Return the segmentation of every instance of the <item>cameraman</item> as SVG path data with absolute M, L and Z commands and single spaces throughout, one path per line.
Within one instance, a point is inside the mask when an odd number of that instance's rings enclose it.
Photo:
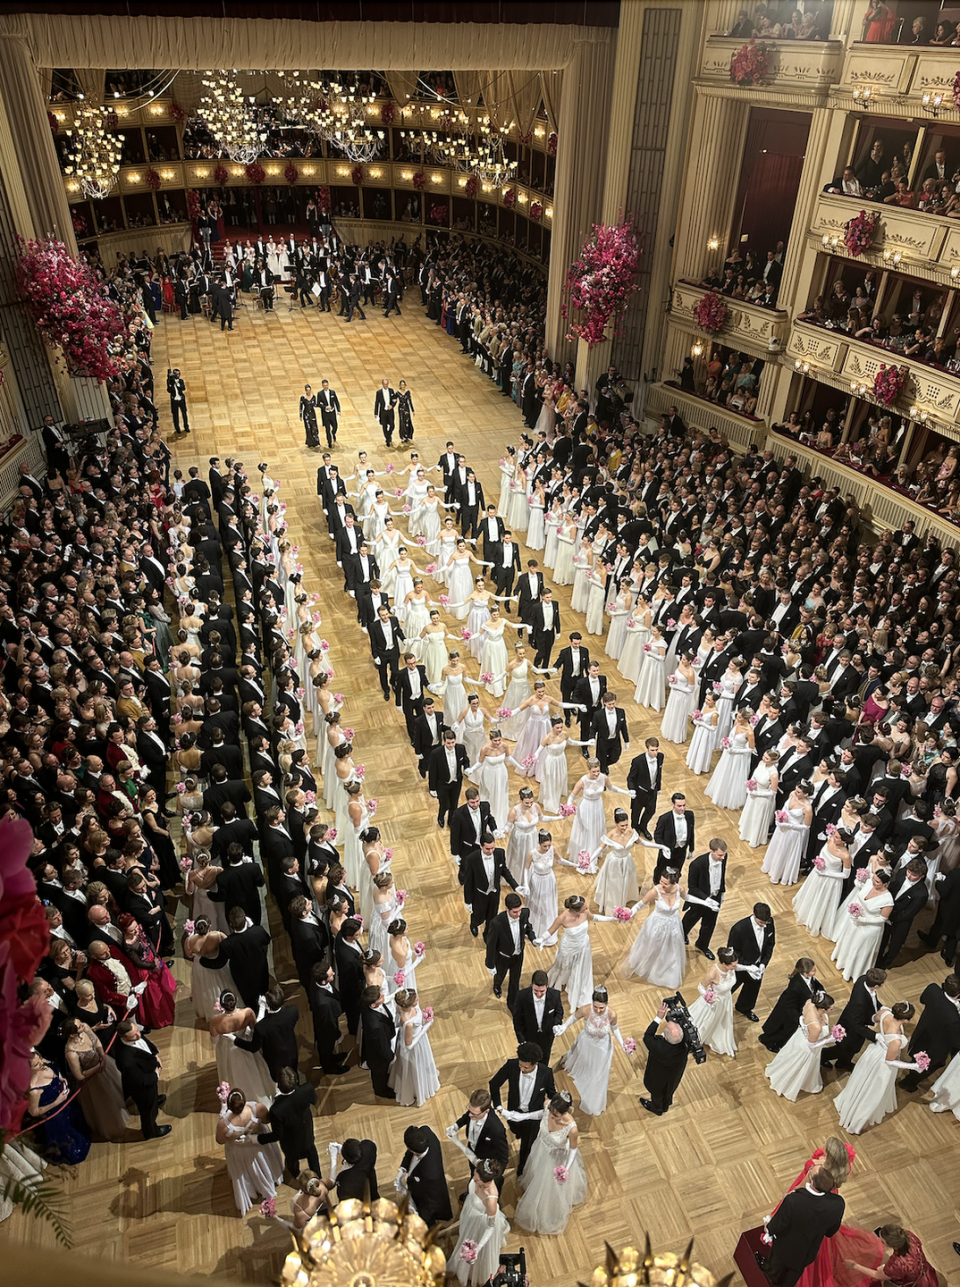
M 662 1035 L 656 1031 L 667 1014 L 668 1006 L 664 1001 L 658 1009 L 656 1017 L 644 1033 L 643 1040 L 649 1054 L 644 1072 L 644 1084 L 651 1098 L 640 1097 L 639 1102 L 647 1111 L 660 1116 L 668 1111 L 685 1072 L 688 1052 L 683 1033 L 679 1025 L 674 1022 L 666 1022 Z

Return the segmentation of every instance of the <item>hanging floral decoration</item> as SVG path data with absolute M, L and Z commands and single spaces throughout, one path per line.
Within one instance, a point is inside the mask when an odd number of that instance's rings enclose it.
M 478 181 L 476 176 L 471 175 L 468 179 L 465 185 L 464 190 L 465 195 L 469 198 L 473 198 L 477 195 L 478 187 Z
M 150 189 L 154 191 L 159 190 L 162 185 L 162 179 L 158 172 L 151 168 L 146 171 L 145 180 Z
M 393 103 L 388 101 L 381 106 L 380 111 L 381 121 L 383 125 L 388 127 L 392 125 L 396 118 L 396 109 Z
M 421 170 L 415 173 L 412 180 L 414 188 L 419 191 L 423 190 L 426 184 L 426 174 Z
M 728 308 L 723 298 L 715 292 L 708 292 L 697 304 L 693 310 L 693 318 L 698 326 L 709 333 L 715 334 L 721 330 L 725 324 L 728 316 Z
M 907 366 L 896 367 L 889 365 L 881 364 L 874 377 L 873 386 L 873 394 L 881 404 L 888 407 L 894 403 L 899 395 L 905 383 L 908 371 Z
M 952 89 L 954 108 L 960 110 L 960 71 L 959 69 L 955 76 Z
M 607 326 L 617 335 L 629 300 L 636 288 L 640 256 L 640 246 L 630 217 L 615 225 L 594 224 L 591 238 L 584 243 L 579 256 L 568 270 L 564 290 L 569 293 L 569 306 L 565 301 L 561 310 L 564 318 L 570 320 L 571 309 L 580 311 L 580 321 L 572 322 L 566 339 L 582 339 L 591 347 L 607 340 Z
M 186 118 L 186 113 L 182 106 L 174 102 L 169 106 L 169 115 L 175 124 L 182 124 Z
M 59 128 L 59 122 L 56 116 L 52 111 L 48 110 L 47 115 L 48 122 L 53 133 L 56 134 Z
M 195 222 L 199 219 L 202 209 L 202 201 L 199 193 L 195 190 L 187 190 L 186 198 L 188 214 L 190 219 Z
M 324 214 L 329 213 L 331 204 L 330 187 L 325 185 L 319 188 L 318 193 L 318 206 L 320 213 Z
M 215 183 L 221 187 L 225 185 L 228 179 L 228 172 L 225 166 L 219 164 L 215 167 L 214 174 Z
M 299 180 L 299 171 L 295 165 L 289 162 L 284 171 L 284 176 L 288 184 L 293 185 Z
M 514 208 L 516 201 L 516 189 L 510 188 L 503 192 L 503 204 L 505 208 L 510 209 Z
M 543 205 L 539 201 L 535 201 L 530 205 L 529 212 L 529 216 L 531 220 L 538 221 L 542 218 L 543 212 Z
M 730 80 L 740 86 L 760 85 L 768 74 L 769 64 L 766 45 L 762 42 L 758 44 L 753 38 L 732 56 L 730 67 Z
M 845 223 L 843 239 L 846 249 L 852 256 L 857 257 L 872 247 L 874 233 L 878 222 L 878 214 L 874 212 L 867 213 L 862 209 L 859 214 Z
M 252 184 L 258 185 L 262 184 L 266 178 L 266 174 L 262 166 L 257 162 L 251 162 L 245 166 L 245 170 L 246 176 Z
M 448 207 L 445 205 L 438 204 L 431 207 L 430 212 L 430 216 L 431 220 L 437 223 L 446 223 L 448 214 Z
M 87 221 L 77 208 L 71 207 L 71 219 L 74 232 L 77 237 L 82 237 L 87 231 Z
M 118 113 L 114 112 L 108 112 L 105 117 L 105 124 L 107 129 L 115 129 L 119 128 L 120 120 Z
M 557 156 L 558 138 L 558 134 L 554 131 L 549 134 L 547 142 L 547 147 L 548 153 L 552 156 Z
M 521 145 L 529 145 L 532 140 L 532 132 L 519 132 L 519 141 Z
M 115 374 L 117 369 L 110 350 L 117 336 L 124 331 L 124 323 L 120 312 L 108 296 L 106 289 L 92 271 L 73 257 L 62 241 L 50 238 L 27 241 L 17 237 L 16 291 L 24 301 L 38 331 L 52 348 L 59 349 L 68 374 L 93 378 L 101 382 Z
M 351 173 L 351 178 L 354 185 L 359 186 L 363 184 L 365 177 L 365 171 L 362 164 L 356 164 Z

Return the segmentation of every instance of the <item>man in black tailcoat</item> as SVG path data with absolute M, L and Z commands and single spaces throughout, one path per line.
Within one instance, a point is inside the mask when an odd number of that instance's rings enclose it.
M 657 1016 L 644 1033 L 643 1040 L 649 1054 L 644 1071 L 644 1083 L 650 1098 L 640 1097 L 639 1102 L 649 1112 L 660 1117 L 668 1111 L 685 1072 L 688 1054 L 682 1031 L 676 1023 L 666 1023 L 662 1035 L 657 1029 L 666 1016 L 667 1006 L 663 1002 L 657 1012 Z

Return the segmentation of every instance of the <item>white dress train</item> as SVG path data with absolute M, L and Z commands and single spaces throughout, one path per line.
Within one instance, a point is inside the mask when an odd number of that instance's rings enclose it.
M 580 1150 L 570 1164 L 568 1137 L 574 1123 L 570 1123 L 556 1131 L 550 1131 L 546 1112 L 520 1181 L 525 1190 L 515 1210 L 515 1223 L 530 1232 L 546 1235 L 558 1235 L 564 1231 L 573 1207 L 583 1202 L 587 1191 L 587 1176 Z M 556 1179 L 555 1170 L 562 1165 L 569 1173 L 563 1184 Z
M 685 947 L 680 917 L 683 902 L 677 890 L 675 903 L 671 906 L 658 891 L 655 902 L 639 930 L 625 962 L 624 969 L 627 974 L 633 974 L 659 987 L 676 988 L 682 983 L 686 964 Z

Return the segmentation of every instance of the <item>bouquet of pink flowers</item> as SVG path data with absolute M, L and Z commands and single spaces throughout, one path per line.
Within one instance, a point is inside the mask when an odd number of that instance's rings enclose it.
M 712 685 L 712 689 L 715 694 L 720 694 L 722 691 L 722 685 L 720 681 L 713 681 Z
M 186 782 L 180 782 L 176 784 L 175 791 L 179 794 L 185 794 L 186 790 Z
M 295 727 L 294 725 L 296 736 L 302 736 L 305 731 L 305 723 L 301 720 L 296 722 Z
M 565 818 L 573 816 L 576 812 L 576 806 L 569 803 L 562 803 L 559 808 L 560 815 Z
M 184 925 L 184 930 L 187 935 L 192 935 L 195 931 L 195 922 L 192 920 L 187 920 Z
M 562 1184 L 567 1181 L 569 1174 L 568 1169 L 562 1165 L 559 1165 L 554 1168 L 553 1175 L 558 1184 Z
M 721 745 L 722 749 L 727 750 L 732 747 L 732 742 L 730 737 L 726 736 L 721 739 Z
M 693 318 L 697 326 L 711 334 L 715 334 L 722 330 L 727 320 L 729 311 L 723 297 L 712 291 L 708 291 L 693 308 Z
M 367 806 L 368 816 L 372 817 L 377 812 L 378 804 L 378 798 L 371 798 L 367 800 Z
M 422 535 L 418 535 L 416 538 L 417 545 L 422 547 L 426 545 L 426 537 Z
M 438 601 L 441 605 L 445 607 L 449 605 L 450 601 L 449 595 L 443 594 L 438 595 Z
M 334 826 L 328 829 L 325 838 L 332 843 L 336 841 L 338 833 L 337 829 Z
M 760 715 L 753 715 L 749 721 L 751 727 L 755 727 L 759 723 Z
M 577 856 L 577 869 L 582 872 L 587 872 L 590 868 L 592 864 L 591 854 L 586 850 L 580 850 Z
M 634 1054 L 637 1048 L 635 1039 L 628 1037 L 623 1039 L 622 1046 L 623 1050 L 628 1056 Z
M 497 708 L 495 714 L 497 721 L 504 721 L 510 719 L 513 713 L 512 709 L 504 706 Z
M 437 566 L 435 562 L 431 562 L 426 566 L 425 570 L 426 574 L 431 575 L 435 572 Z
M 351 727 L 343 727 L 341 731 L 342 731 L 347 742 L 351 742 L 354 740 L 355 730 Z
M 388 864 L 392 859 L 394 852 L 393 847 L 386 847 L 383 851 L 383 861 Z
M 412 512 L 412 508 L 410 504 L 404 504 L 402 507 L 402 514 L 409 514 Z
M 652 650 L 651 644 L 648 642 L 643 644 L 643 651 L 647 653 L 651 652 Z
M 908 764 L 904 764 L 901 768 L 901 778 L 905 779 L 909 779 L 911 775 L 912 771 L 912 767 Z
M 817 855 L 814 860 L 814 867 L 819 871 L 825 870 L 826 866 L 826 862 L 822 855 Z
M 702 712 L 701 708 L 695 708 L 692 713 L 692 717 L 695 721 L 700 720 L 702 716 Z
M 426 950 L 425 945 L 422 941 L 419 941 L 414 945 L 415 955 L 419 956 L 423 956 Z
M 531 753 L 521 761 L 521 764 L 524 769 L 529 770 L 536 764 L 537 756 L 535 753 Z
M 181 871 L 188 872 L 192 869 L 193 861 L 191 857 L 187 856 L 180 860 Z
M 465 627 L 461 628 L 461 636 L 464 641 L 469 641 L 472 637 L 472 632 Z
M 746 781 L 745 785 L 748 792 L 752 792 L 756 790 L 757 786 L 757 782 L 754 778 L 750 778 Z
M 395 896 L 398 907 L 402 908 L 407 898 L 407 891 L 403 889 L 397 890 Z
M 432 1021 L 434 1017 L 434 1011 L 432 1007 L 428 1006 L 422 1008 L 421 1013 L 423 1022 L 428 1023 Z
M 479 677 L 480 682 L 484 684 L 489 684 L 493 682 L 493 676 L 492 672 L 487 671 L 481 673 Z
M 638 623 L 633 619 L 631 618 L 626 621 L 626 628 L 631 630 L 636 628 Z
M 221 1081 L 218 1085 L 216 1092 L 217 1097 L 221 1103 L 226 1103 L 231 1093 L 231 1087 L 229 1083 L 225 1081 Z
M 875 396 L 884 406 L 888 407 L 892 405 L 900 394 L 906 380 L 908 370 L 906 366 L 896 367 L 892 365 L 881 364 L 874 377 L 873 386 L 873 392 Z
M 361 763 L 356 765 L 354 770 L 356 779 L 362 781 L 365 776 L 365 765 Z
M 870 871 L 865 867 L 861 867 L 856 870 L 855 875 L 855 881 L 859 884 L 865 883 L 870 879 L 871 875 Z
M 845 1030 L 841 1025 L 837 1024 L 831 1028 L 831 1035 L 836 1042 L 842 1042 L 847 1034 Z
M 393 462 L 387 464 L 385 473 L 389 474 L 395 472 L 395 466 Z
M 268 1197 L 261 1202 L 259 1208 L 261 1215 L 267 1218 L 275 1218 L 277 1208 L 275 1199 Z
M 858 257 L 872 246 L 875 231 L 878 220 L 878 213 L 861 210 L 859 214 L 845 223 L 843 239 L 845 247 L 853 257 Z
M 677 685 L 679 681 L 679 676 L 675 673 L 668 676 L 668 684 L 673 687 Z
M 405 979 L 405 975 L 403 970 L 397 970 L 393 976 L 393 980 L 397 986 L 399 988 L 403 986 Z
M 403 488 L 398 488 L 394 490 L 394 494 L 397 498 L 403 496 L 404 492 Z
M 789 820 L 789 815 L 787 810 L 780 809 L 776 811 L 775 817 L 778 824 L 786 824 Z
M 926 1052 L 920 1051 L 914 1057 L 914 1061 L 917 1065 L 917 1069 L 921 1073 L 927 1072 L 930 1066 L 931 1062 L 930 1056 Z
M 473 1264 L 476 1261 L 478 1253 L 478 1245 L 474 1240 L 466 1239 L 461 1245 L 459 1254 L 461 1260 L 469 1264 Z
M 836 834 L 838 828 L 833 824 L 828 824 L 825 828 L 825 834 L 829 837 Z
M 703 999 L 707 1004 L 712 1005 L 715 1003 L 717 994 L 715 987 L 708 987 L 703 995 Z
M 666 624 L 668 629 L 672 629 L 677 624 L 674 618 L 668 619 Z
M 607 612 L 612 614 L 616 606 L 616 601 L 608 601 L 605 606 Z
M 316 792 L 312 791 L 306 791 L 304 794 L 306 804 L 316 804 Z
M 622 922 L 629 922 L 632 918 L 632 914 L 630 910 L 622 906 L 618 905 L 613 908 L 612 914 L 615 920 Z
M 321 651 L 325 652 L 329 651 L 330 646 L 329 642 L 325 639 L 320 639 L 320 647 Z
M 860 902 L 852 902 L 848 908 L 849 914 L 855 919 L 859 919 L 864 914 L 865 908 Z

